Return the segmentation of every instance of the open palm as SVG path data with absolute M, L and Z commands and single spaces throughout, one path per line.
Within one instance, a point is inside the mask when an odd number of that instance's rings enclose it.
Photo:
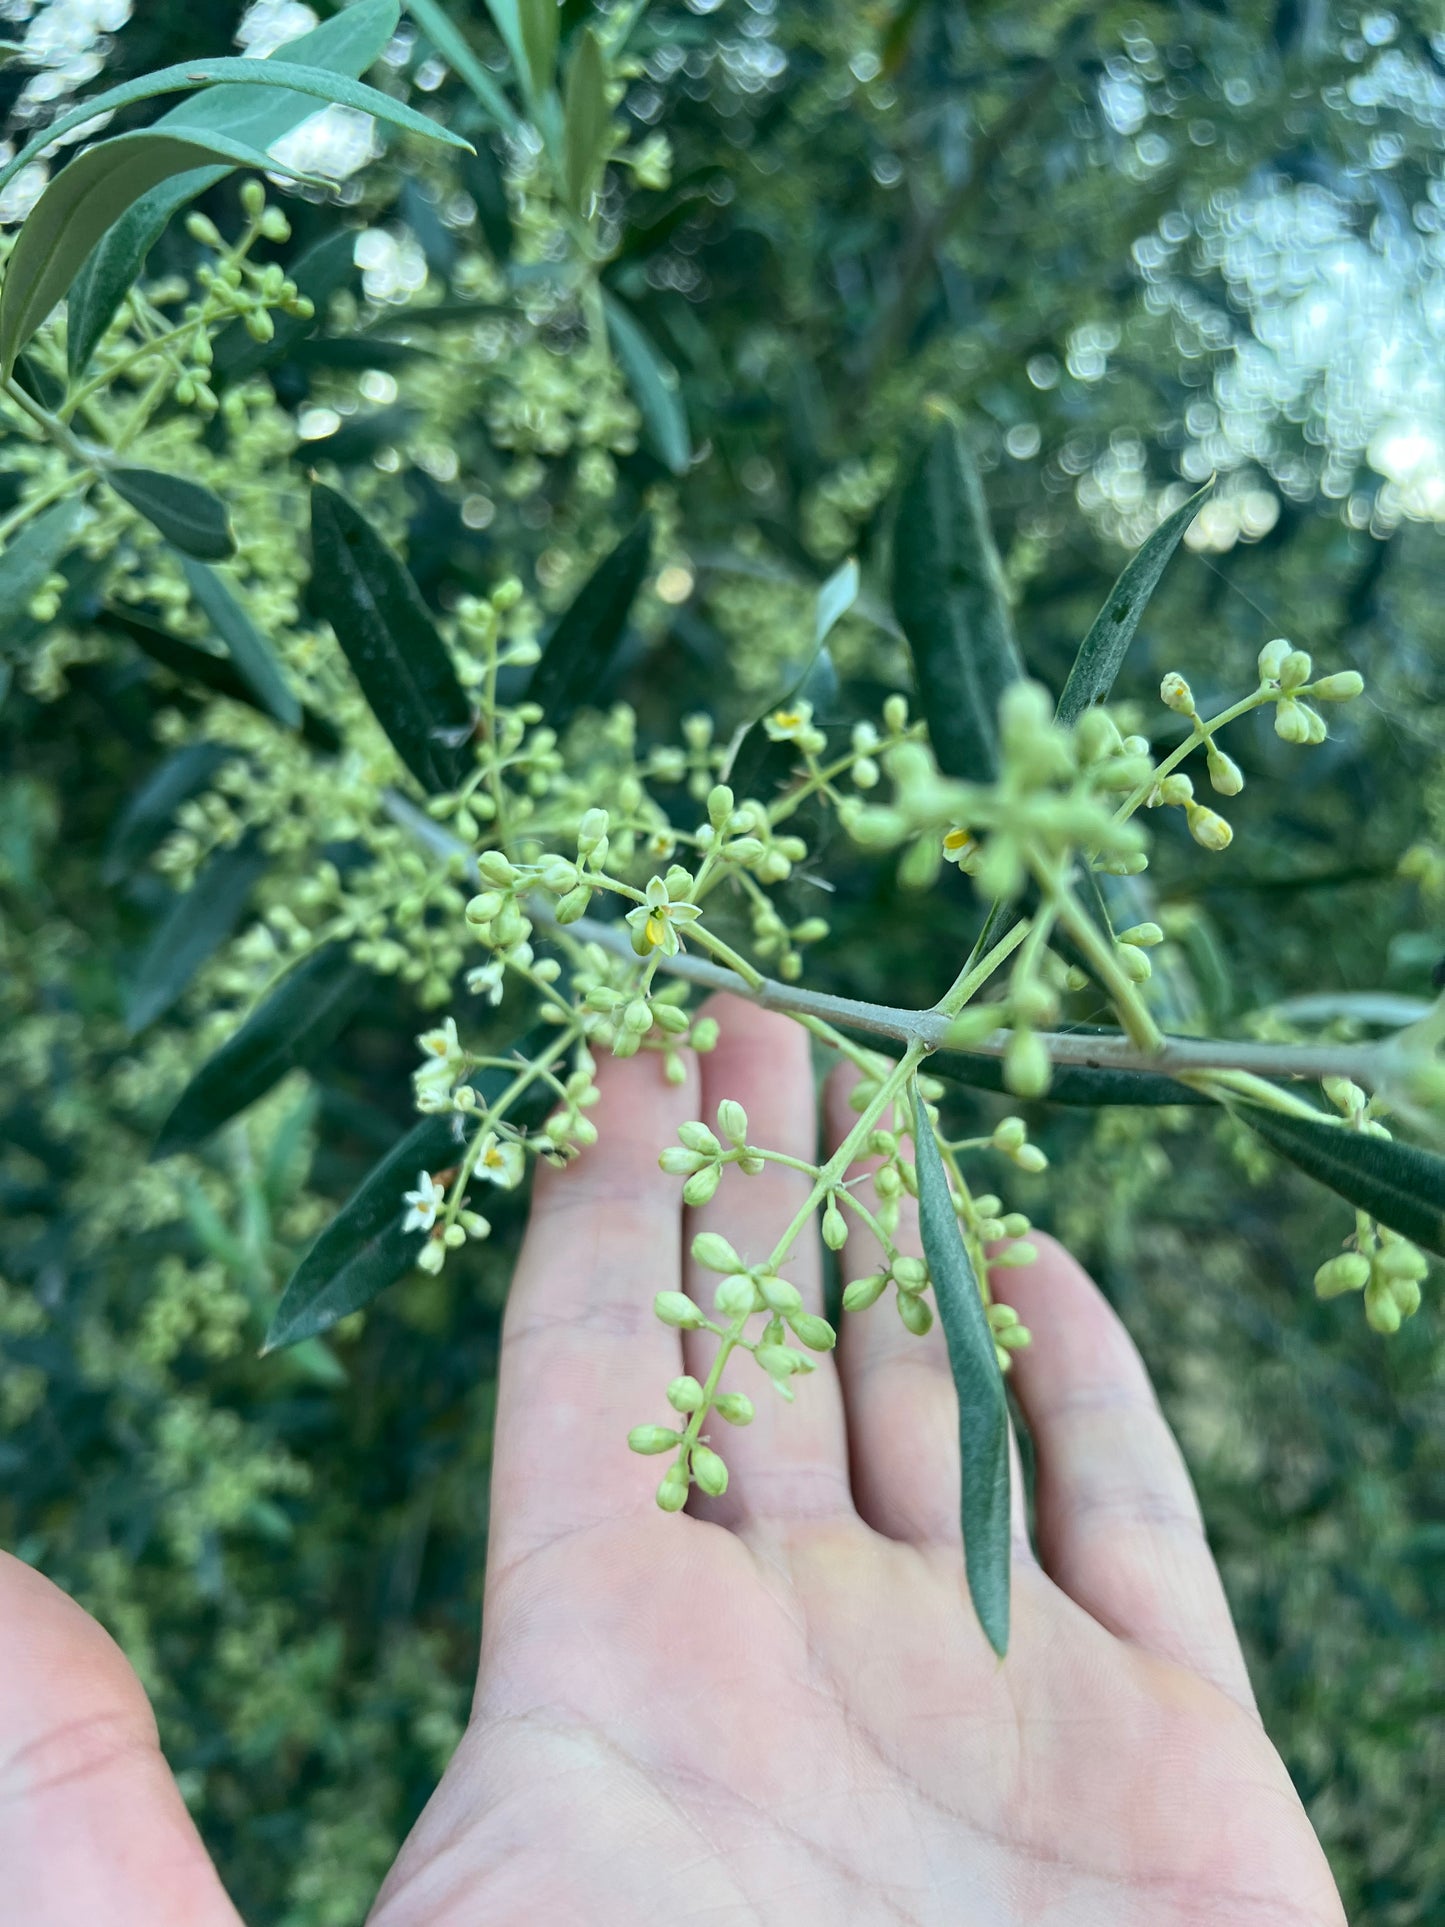
M 374 1906 L 371 1927 L 640 1927 L 640 1923 L 1068 1923 L 1281 1927 L 1344 1921 L 1326 1861 L 1259 1717 L 1187 1476 L 1132 1344 L 1090 1281 L 1047 1241 L 1038 1265 L 1002 1274 L 1036 1345 L 1016 1358 L 1018 1390 L 1036 1441 L 1039 1563 L 1016 1516 L 1013 1635 L 1007 1660 L 995 1660 L 968 1606 L 959 1536 L 956 1402 L 940 1336 L 910 1338 L 885 1304 L 845 1320 L 839 1348 L 786 1405 L 769 1394 L 752 1425 L 712 1436 L 733 1469 L 728 1495 L 680 1518 L 659 1514 L 651 1498 L 659 1464 L 625 1454 L 628 1427 L 663 1415 L 661 1388 L 707 1355 L 650 1314 L 655 1290 L 691 1286 L 686 1234 L 716 1224 L 749 1260 L 768 1250 L 800 1200 L 792 1172 L 729 1179 L 689 1226 L 655 1157 L 682 1121 L 739 1098 L 759 1144 L 811 1157 L 815 1108 L 806 1039 L 793 1025 L 720 999 L 722 1043 L 688 1085 L 671 1088 L 649 1057 L 604 1065 L 600 1144 L 567 1173 L 543 1173 L 505 1325 L 481 1673 L 469 1732 Z M 37 1576 L 11 1562 L 0 1575 L 0 1611 L 12 1631 L 0 1706 L 0 1864 L 18 1869 L 25 1922 L 205 1927 L 236 1921 L 163 1768 L 140 1688 L 102 1632 Z M 812 1252 L 793 1278 L 816 1301 L 821 1267 Z M 837 1084 L 828 1093 L 835 1133 L 847 1115 Z M 852 1242 L 849 1268 L 872 1268 Z

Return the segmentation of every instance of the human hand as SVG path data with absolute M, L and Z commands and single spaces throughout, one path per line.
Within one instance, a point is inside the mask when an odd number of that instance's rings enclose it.
M 706 1357 L 650 1311 L 658 1288 L 708 1289 L 685 1255 L 691 1231 L 716 1225 L 747 1255 L 767 1250 L 800 1201 L 797 1173 L 727 1174 L 716 1199 L 685 1227 L 676 1185 L 655 1162 L 680 1122 L 739 1098 L 761 1143 L 810 1158 L 816 1126 L 807 1039 L 795 1025 L 724 999 L 720 1047 L 674 1089 L 650 1055 L 601 1065 L 600 1142 L 566 1173 L 542 1172 L 505 1323 L 480 1680 L 469 1730 L 374 1906 L 371 1927 L 634 1927 L 657 1918 L 724 1926 L 1058 1922 L 1060 1927 L 1338 1927 L 1344 1918 L 1324 1857 L 1259 1716 L 1186 1473 L 1130 1339 L 1081 1269 L 1045 1239 L 1037 1265 L 999 1275 L 1036 1344 L 1015 1358 L 1018 1391 L 1037 1445 L 1039 1558 L 1028 1547 L 1016 1476 L 1013 1632 L 1007 1660 L 995 1660 L 968 1602 L 959 1537 L 956 1402 L 941 1335 L 912 1339 L 884 1305 L 845 1319 L 839 1345 L 786 1406 L 763 1383 L 754 1424 L 715 1439 L 733 1470 L 728 1495 L 667 1518 L 652 1500 L 659 1464 L 626 1453 L 625 1432 L 658 1411 L 665 1382 Z M 236 1920 L 161 1758 L 145 1696 L 115 1645 L 73 1602 L 19 1562 L 0 1560 L 0 1860 L 13 1919 L 37 1927 L 235 1927 Z M 816 1304 L 822 1267 L 810 1249 L 793 1279 Z M 836 1080 L 826 1105 L 835 1142 L 852 1119 Z M 856 1235 L 845 1251 L 850 1273 L 872 1268 Z

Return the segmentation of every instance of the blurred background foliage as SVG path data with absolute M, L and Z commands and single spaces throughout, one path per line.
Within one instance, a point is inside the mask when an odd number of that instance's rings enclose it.
M 1281 999 L 1321 991 L 1426 994 L 1445 939 L 1445 673 L 1438 590 L 1445 497 L 1445 38 L 1428 6 L 1365 11 L 1320 0 L 1022 5 L 1015 0 L 656 0 L 636 14 L 623 116 L 635 154 L 661 131 L 672 160 L 610 170 L 603 282 L 676 370 L 698 460 L 675 477 L 614 373 L 585 360 L 559 216 L 535 187 L 535 151 L 499 137 L 422 34 L 404 25 L 372 77 L 475 139 L 476 160 L 379 140 L 340 109 L 309 130 L 336 190 L 282 194 L 296 230 L 282 260 L 349 228 L 355 265 L 315 336 L 260 369 L 254 433 L 201 439 L 256 573 L 271 514 L 296 531 L 307 469 L 337 478 L 395 533 L 436 610 L 515 572 L 553 610 L 646 500 L 661 523 L 659 570 L 608 698 L 633 702 L 644 741 L 675 742 L 684 713 L 751 714 L 806 652 L 816 585 L 855 552 L 875 616 L 896 460 L 930 396 L 961 409 L 981 460 L 1029 667 L 1055 686 L 1127 551 L 1212 471 L 1221 481 L 1147 616 L 1119 692 L 1167 740 L 1153 687 L 1177 667 L 1208 707 L 1250 684 L 1256 650 L 1276 633 L 1366 677 L 1370 697 L 1308 758 L 1249 728 L 1230 743 L 1249 779 L 1222 859 L 1161 837 L 1149 887 L 1171 940 L 1173 1022 L 1273 1035 Z M 193 1067 L 231 1027 L 249 979 L 218 953 L 175 1009 L 135 1037 L 125 1027 L 128 988 L 187 861 L 185 806 L 214 772 L 197 744 L 243 745 L 279 770 L 295 750 L 101 628 L 83 592 L 16 669 L 0 719 L 0 1539 L 74 1591 L 119 1637 L 155 1699 L 168 1753 L 242 1912 L 289 1927 L 355 1923 L 463 1726 L 474 1664 L 499 1313 L 515 1229 L 434 1280 L 415 1275 L 327 1342 L 258 1361 L 257 1340 L 298 1252 L 409 1118 L 416 990 L 387 978 L 310 1078 L 294 1077 L 197 1157 L 146 1165 L 154 1130 Z M 1445 1633 L 1445 1340 L 1433 1301 L 1392 1341 L 1368 1331 L 1353 1300 L 1316 1303 L 1309 1275 L 1349 1229 L 1349 1215 L 1206 1112 L 1037 1110 L 1052 1169 L 1010 1196 L 1086 1258 L 1137 1336 L 1191 1461 L 1265 1714 L 1327 1847 L 1353 1921 L 1445 1922 Z M 162 0 L 3 0 L 0 15 L 26 50 L 0 76 L 17 143 L 69 96 L 199 53 L 264 52 L 332 11 L 281 0 L 199 9 Z M 933 1000 L 978 927 L 972 890 L 953 874 L 921 910 L 881 868 L 832 843 L 816 855 L 834 935 L 810 960 L 810 981 L 896 1002 Z M 885 617 L 842 624 L 829 721 L 867 714 L 908 671 Z M 177 221 L 150 260 L 154 279 L 190 270 L 197 250 Z M 506 60 L 480 6 L 451 13 L 498 75 Z M 234 180 L 202 203 L 225 233 L 237 224 Z M 595 11 L 565 0 L 563 45 Z

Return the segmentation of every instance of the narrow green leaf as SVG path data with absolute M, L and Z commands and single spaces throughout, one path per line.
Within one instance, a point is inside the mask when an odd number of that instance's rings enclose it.
M 997 713 L 1002 693 L 1022 672 L 1000 560 L 991 531 L 981 479 L 958 428 L 945 421 L 934 432 L 904 480 L 895 524 L 892 599 L 912 655 L 919 702 L 940 768 L 950 777 L 979 782 L 993 781 L 998 771 Z
M 236 752 L 213 742 L 202 742 L 184 745 L 167 756 L 126 804 L 107 838 L 101 878 L 109 886 L 119 882 L 163 841 L 179 805 L 207 786 L 220 767 L 233 757 Z
M 403 1230 L 405 1191 L 415 1188 L 420 1170 L 435 1174 L 454 1168 L 462 1152 L 453 1115 L 423 1117 L 378 1163 L 303 1258 L 287 1286 L 267 1331 L 263 1350 L 270 1351 L 323 1332 L 350 1313 L 366 1305 L 413 1266 L 425 1233 Z M 473 1073 L 470 1081 L 486 1104 L 496 1101 L 510 1082 L 511 1073 L 499 1067 Z M 540 1115 L 546 1095 L 538 1091 L 517 1114 L 518 1122 Z M 518 1051 L 526 1054 L 531 1033 L 518 1041 Z
M 190 889 L 178 895 L 156 928 L 139 965 L 126 1007 L 126 1026 L 131 1035 L 137 1034 L 176 1004 L 198 970 L 235 929 L 243 916 L 250 893 L 267 868 L 268 858 L 250 841 L 213 855 L 198 874 Z
M 54 177 L 21 227 L 0 285 L 0 376 L 11 373 L 16 356 L 67 291 L 95 244 L 135 201 L 163 181 L 213 162 L 264 167 L 267 161 L 261 152 L 218 135 L 184 140 L 144 131 L 95 144 L 77 156 Z
M 1271 1148 L 1317 1181 L 1386 1226 L 1431 1251 L 1445 1256 L 1445 1157 L 1399 1140 L 1379 1138 L 1329 1121 L 1322 1115 L 1318 1122 L 1241 1102 L 1231 1107 L 1235 1116 L 1256 1132 Z
M 860 582 L 859 566 L 855 557 L 849 557 L 828 577 L 819 590 L 815 609 L 814 636 L 814 650 L 823 648 L 834 627 L 853 606 L 859 594 Z
M 177 211 L 231 171 L 222 165 L 191 170 L 148 191 L 128 209 L 91 250 L 70 288 L 67 317 L 67 358 L 72 377 L 82 372 L 121 301 L 138 276 L 151 249 Z M 160 116 L 151 130 L 183 138 L 221 132 L 263 152 L 316 110 L 315 99 L 287 89 L 231 84 L 206 89 Z M 377 59 L 393 35 L 399 16 L 398 0 L 360 0 L 277 50 L 286 63 L 358 78 Z
M 83 516 L 83 494 L 74 494 L 48 508 L 20 529 L 0 556 L 0 634 L 7 634 L 47 579 L 56 569 L 75 539 Z
M 506 47 L 520 82 L 529 87 L 531 78 L 521 20 L 520 0 L 484 0 L 498 32 Z
M 1157 1107 L 1171 1105 L 1206 1106 L 1214 1101 L 1203 1093 L 1162 1074 L 1072 1065 L 1055 1065 L 1048 1093 L 1038 1102 L 1086 1107 L 1117 1105 Z M 1006 1094 L 1001 1059 L 968 1052 L 939 1051 L 929 1056 L 928 1072 L 972 1088 Z
M 519 0 L 518 11 L 521 38 L 534 97 L 540 98 L 551 88 L 555 79 L 560 28 L 560 20 L 557 0 Z
M 155 1160 L 199 1144 L 269 1091 L 292 1069 L 309 1067 L 336 1039 L 362 1003 L 372 979 L 371 972 L 351 961 L 348 944 L 335 942 L 320 949 L 290 972 L 250 1015 L 231 1038 L 191 1079 L 162 1127 L 151 1155 Z
M 1107 701 L 1146 606 L 1178 544 L 1214 486 L 1212 479 L 1154 530 L 1123 570 L 1081 645 L 1057 705 L 1058 720 L 1069 725 L 1091 705 Z
M 398 128 L 471 152 L 471 144 L 427 116 L 415 112 L 385 93 L 343 75 L 312 66 L 270 58 L 264 61 L 239 57 L 218 57 L 185 62 L 159 69 L 84 100 L 52 122 L 0 168 L 0 189 L 66 133 L 135 103 L 169 93 L 186 93 L 227 83 L 297 92 L 323 103 L 352 106 Z
M 459 1120 L 450 1115 L 423 1117 L 378 1163 L 307 1252 L 288 1283 L 266 1333 L 262 1352 L 277 1350 L 326 1331 L 344 1317 L 364 1307 L 414 1265 L 425 1233 L 403 1231 L 405 1192 L 416 1187 L 419 1173 L 449 1169 L 462 1152 L 454 1131 Z
M 269 714 L 251 686 L 241 678 L 230 658 L 209 652 L 128 610 L 103 607 L 94 616 L 99 627 L 125 634 L 141 651 L 179 678 Z M 333 754 L 340 748 L 340 737 L 330 721 L 308 707 L 302 707 L 300 725 L 302 737 L 324 753 Z
M 542 705 L 548 724 L 561 729 L 579 708 L 595 700 L 625 633 L 627 617 L 649 567 L 653 531 L 651 518 L 645 515 L 600 563 L 555 625 L 536 666 L 528 690 L 528 698 Z
M 962 1490 L 962 1524 L 967 1578 L 975 1610 L 991 1646 L 1001 1658 L 1007 1653 L 1009 1637 L 1011 1561 L 1009 1419 L 1002 1377 L 978 1283 L 961 1234 L 942 1158 L 916 1086 L 912 1095 L 921 1235 L 958 1397 Z
M 182 478 L 143 468 L 119 467 L 106 470 L 106 480 L 123 499 L 156 527 L 172 545 L 187 555 L 205 561 L 222 561 L 234 553 L 234 542 L 225 505 L 207 488 Z
M 614 295 L 604 292 L 603 301 L 611 346 L 640 413 L 645 433 L 655 455 L 674 475 L 684 475 L 691 464 L 691 439 L 676 368 L 663 356 L 644 329 Z
M 477 101 L 499 126 L 509 131 L 515 130 L 519 119 L 496 81 L 473 51 L 437 0 L 407 0 L 407 10 L 435 50 L 472 92 Z
M 470 704 L 410 576 L 355 506 L 334 490 L 317 483 L 312 490 L 312 606 L 332 627 L 372 711 L 416 780 L 429 792 L 454 788 L 468 764 L 465 743 L 474 721 Z
M 261 707 L 289 729 L 300 728 L 303 708 L 284 677 L 270 647 L 222 577 L 204 563 L 184 554 L 180 561 L 193 597 L 226 647 L 239 675 L 252 691 Z
M 587 214 L 604 158 L 611 117 L 606 90 L 606 65 L 598 39 L 590 27 L 582 31 L 570 59 L 563 106 L 564 126 L 564 172 L 568 199 L 575 213 Z M 538 4 L 551 5 L 553 0 L 538 0 Z

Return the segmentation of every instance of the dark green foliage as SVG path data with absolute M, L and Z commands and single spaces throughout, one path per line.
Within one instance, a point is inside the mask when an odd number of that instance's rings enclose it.
M 225 561 L 234 551 L 235 544 L 225 504 L 213 492 L 189 480 L 152 470 L 132 467 L 115 467 L 107 470 L 107 480 L 119 495 L 157 528 L 172 545 L 188 556 L 203 561 Z
M 301 725 L 302 707 L 286 682 L 271 650 L 222 578 L 205 564 L 187 555 L 182 557 L 182 566 L 193 595 L 228 652 L 238 672 L 262 708 L 290 729 Z
M 418 782 L 430 792 L 454 787 L 465 766 L 464 743 L 473 722 L 469 705 L 411 578 L 357 509 L 334 490 L 317 483 L 312 490 L 312 602 L 316 612 L 329 621 L 374 714 Z
M 291 970 L 238 1029 L 229 1042 L 195 1074 L 164 1123 L 152 1153 L 157 1159 L 200 1144 L 223 1125 L 258 1100 L 291 1070 L 315 1063 L 330 1047 L 362 1004 L 372 980 L 371 972 L 351 961 L 346 943 L 328 944 Z
M 1001 1658 L 1008 1652 L 1011 1561 L 1009 1415 L 993 1339 L 974 1270 L 963 1241 L 940 1151 L 916 1087 L 913 1102 L 920 1231 L 957 1393 L 962 1474 L 962 1530 L 970 1595 L 988 1641 Z
M 652 518 L 645 516 L 598 565 L 556 624 L 535 667 L 527 694 L 542 706 L 546 721 L 560 730 L 583 704 L 596 705 L 599 691 L 605 690 L 612 664 L 624 640 L 627 619 L 651 561 Z
M 999 701 L 1006 687 L 1022 674 L 1008 598 L 977 467 L 957 427 L 942 422 L 916 458 L 900 492 L 894 536 L 892 601 L 912 656 L 919 701 L 940 768 L 949 776 L 981 782 L 992 780 L 998 769 L 997 718 Z
M 129 1031 L 136 1035 L 177 1003 L 200 967 L 236 929 L 254 887 L 266 870 L 267 860 L 252 841 L 218 853 L 203 868 L 190 889 L 178 895 L 157 926 L 139 962 L 127 999 L 126 1020 Z
M 1410 1144 L 1346 1128 L 1323 1118 L 1319 1122 L 1242 1103 L 1235 1114 L 1282 1156 L 1358 1208 L 1430 1251 L 1445 1255 L 1445 1157 Z
M 609 336 L 617 360 L 626 377 L 642 419 L 645 435 L 655 457 L 674 475 L 685 475 L 691 461 L 691 437 L 676 369 L 660 351 L 643 326 L 615 295 L 607 294 L 604 301 Z

